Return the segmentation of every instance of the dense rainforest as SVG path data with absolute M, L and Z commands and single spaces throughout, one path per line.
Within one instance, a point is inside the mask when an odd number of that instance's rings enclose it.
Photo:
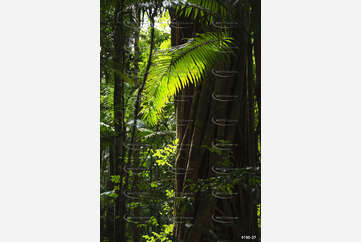
M 261 241 L 260 235 L 261 121 L 261 51 L 260 0 L 190 0 L 184 1 L 132 0 L 100 0 L 100 113 L 101 217 L 101 242 L 152 241 L 187 241 L 192 242 L 215 241 Z

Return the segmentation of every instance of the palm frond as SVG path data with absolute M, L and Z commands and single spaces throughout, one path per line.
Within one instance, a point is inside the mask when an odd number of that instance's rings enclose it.
M 214 17 L 218 17 L 223 18 L 225 17 L 227 13 L 227 9 L 224 3 L 224 1 L 220 0 L 189 0 L 185 1 L 182 1 L 182 4 L 178 5 L 177 9 L 177 13 L 179 16 L 192 17 L 195 19 L 198 17 L 206 17 L 210 22 L 214 22 Z
M 143 118 L 151 124 L 156 124 L 163 107 L 169 102 L 170 98 L 182 89 L 190 84 L 197 85 L 208 71 L 219 61 L 224 61 L 229 57 L 225 53 L 231 50 L 232 38 L 226 33 L 204 33 L 198 35 L 182 45 L 163 51 L 155 53 L 153 65 L 150 69 L 146 83 L 142 107 Z

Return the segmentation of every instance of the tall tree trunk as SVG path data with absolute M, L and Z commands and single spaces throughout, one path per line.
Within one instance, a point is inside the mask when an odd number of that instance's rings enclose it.
M 123 183 L 123 174 L 124 152 L 125 150 L 123 145 L 125 136 L 124 129 L 124 82 L 118 72 L 114 72 L 114 125 L 115 129 L 114 146 L 114 160 L 115 172 L 120 175 L 121 180 L 119 185 L 118 196 L 115 200 L 114 219 L 114 242 L 121 242 L 125 241 L 125 222 L 123 218 L 124 212 L 124 206 L 122 193 Z M 114 44 L 114 61 L 118 70 L 124 68 L 124 43 L 125 33 L 123 28 L 124 14 L 123 10 L 124 6 L 123 0 L 117 0 L 114 17 L 115 17 Z
M 134 31 L 134 79 L 137 86 L 141 83 L 138 83 L 139 77 L 139 66 L 140 56 L 139 41 L 140 37 L 141 19 L 141 14 L 140 9 L 137 3 L 135 5 L 134 14 L 134 18 L 137 26 Z M 141 233 L 141 229 L 137 226 L 138 225 L 134 223 L 131 225 L 132 231 L 133 242 L 139 242 L 140 240 Z M 140 152 L 139 150 L 135 150 L 133 155 L 134 157 L 134 165 L 131 167 L 137 168 L 139 167 L 140 161 Z M 135 171 L 132 187 L 132 191 L 134 192 L 138 192 L 137 183 L 138 185 L 139 179 L 138 175 Z M 136 206 L 133 210 L 133 215 L 136 217 L 140 216 L 141 212 L 141 208 Z M 138 142 L 137 136 L 134 141 Z M 138 115 L 138 111 L 134 114 Z M 137 117 L 133 118 L 136 119 Z M 136 132 L 135 135 L 136 136 Z
M 254 31 L 250 19 L 250 8 L 240 5 L 232 10 L 238 24 L 231 32 L 238 47 L 230 62 L 214 68 L 218 71 L 236 74 L 228 74 L 228 78 L 222 77 L 215 72 L 207 74 L 198 87 L 191 86 L 182 90 L 175 98 L 181 101 L 176 103 L 177 135 L 179 142 L 176 161 L 176 168 L 180 171 L 187 169 L 185 173 L 176 175 L 175 192 L 180 193 L 193 193 L 192 205 L 186 205 L 181 201 L 176 200 L 175 207 L 176 220 L 186 220 L 181 223 L 176 223 L 175 230 L 176 239 L 194 242 L 209 241 L 215 238 L 212 233 L 219 239 L 226 240 L 242 240 L 242 236 L 258 236 L 258 232 L 256 206 L 258 202 L 247 179 L 233 186 L 234 195 L 229 199 L 220 199 L 207 193 L 196 192 L 190 187 L 204 179 L 215 177 L 214 169 L 224 167 L 223 161 L 226 156 L 217 154 L 212 150 L 216 147 L 222 147 L 232 153 L 228 160 L 234 168 L 241 168 L 254 170 L 259 164 L 257 157 L 257 135 L 255 131 L 255 96 L 258 101 L 256 87 L 260 83 L 254 79 L 253 64 L 252 42 L 248 33 Z M 190 37 L 195 33 L 185 28 L 172 27 L 172 45 L 182 44 L 182 37 Z M 221 99 L 219 95 L 228 95 L 233 98 L 226 101 Z M 186 20 L 177 18 L 178 23 Z M 219 140 L 229 144 L 224 146 Z M 229 222 L 227 227 L 221 222 Z

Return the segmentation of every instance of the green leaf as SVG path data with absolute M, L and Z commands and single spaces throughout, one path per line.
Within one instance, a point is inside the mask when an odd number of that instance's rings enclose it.
M 146 83 L 142 105 L 142 109 L 143 117 L 148 123 L 152 125 L 156 124 L 158 120 L 163 107 L 168 103 L 171 97 L 184 88 L 192 84 L 197 85 L 204 77 L 214 65 L 220 61 L 224 61 L 228 59 L 229 55 L 225 54 L 231 51 L 232 38 L 226 33 L 204 33 L 198 35 L 194 38 L 190 39 L 187 43 L 164 51 L 158 51 L 154 57 L 153 65 L 150 69 Z

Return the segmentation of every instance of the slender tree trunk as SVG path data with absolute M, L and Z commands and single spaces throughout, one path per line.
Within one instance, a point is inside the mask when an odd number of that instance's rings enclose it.
M 115 207 L 109 206 L 108 205 L 107 213 L 107 217 L 106 215 L 107 220 L 106 225 L 107 223 L 107 230 L 108 238 L 110 242 L 114 242 L 114 222 L 115 220 L 114 215 Z M 109 176 L 107 180 L 107 190 L 113 190 L 114 188 L 111 178 L 112 175 L 116 175 L 114 164 L 114 145 L 111 145 L 109 148 Z
M 128 152 L 128 159 L 127 161 L 129 165 L 133 164 L 134 167 L 137 167 L 139 164 L 139 159 L 136 158 L 133 163 L 131 158 L 135 158 L 138 154 L 138 158 L 139 158 L 139 152 L 134 153 L 132 148 L 135 144 L 137 139 L 136 134 L 137 124 L 139 112 L 140 110 L 141 96 L 144 89 L 150 68 L 152 64 L 152 59 L 153 51 L 155 47 L 155 19 L 157 12 L 157 7 L 148 9 L 148 15 L 150 19 L 151 32 L 150 33 L 150 51 L 146 68 L 143 78 L 142 82 L 138 90 L 134 110 L 134 121 L 132 127 L 130 144 L 130 148 Z M 135 242 L 139 241 L 139 231 L 136 224 L 132 224 L 133 235 L 133 239 Z M 124 191 L 126 191 L 128 187 L 128 175 L 125 180 Z M 137 207 L 134 211 L 134 216 L 138 216 L 140 211 Z M 134 181 L 133 188 L 137 187 L 134 185 L 138 181 L 136 173 L 135 176 Z M 124 196 L 123 207 L 123 211 L 125 209 L 126 200 Z M 139 32 L 137 37 L 139 42 Z M 137 55 L 139 55 L 139 48 L 138 51 Z M 139 46 L 134 46 L 137 47 Z
M 137 28 L 135 29 L 134 34 L 134 79 L 137 86 L 141 83 L 138 83 L 139 77 L 139 67 L 140 55 L 139 42 L 140 36 L 141 18 L 140 9 L 137 3 L 136 2 L 134 12 L 134 16 Z M 133 242 L 139 242 L 140 240 L 141 233 L 141 229 L 137 226 L 138 225 L 134 223 L 131 225 L 132 231 Z M 137 168 L 139 167 L 140 159 L 140 152 L 139 150 L 135 150 L 134 155 L 134 163 L 133 167 Z M 132 191 L 134 192 L 138 192 L 137 183 L 138 185 L 139 178 L 137 173 L 133 173 L 134 177 L 132 187 Z M 135 207 L 133 210 L 133 215 L 136 217 L 140 216 L 141 212 L 141 211 L 140 207 Z M 134 141 L 138 142 L 137 136 Z M 138 115 L 138 113 L 135 114 Z M 136 132 L 135 135 L 136 136 Z
M 124 153 L 125 149 L 123 144 L 125 135 L 124 130 L 124 82 L 118 73 L 114 72 L 114 125 L 115 129 L 114 146 L 114 165 L 116 174 L 120 175 L 121 179 L 119 185 L 118 196 L 115 200 L 114 219 L 114 242 L 121 242 L 125 241 L 125 222 L 123 218 L 124 212 L 124 206 L 122 193 L 123 183 L 123 173 Z M 114 15 L 115 19 L 114 44 L 114 61 L 117 67 L 123 68 L 124 64 L 124 43 L 125 33 L 123 28 L 124 12 L 123 14 L 124 5 L 123 0 L 118 0 L 116 4 L 115 13 Z
M 139 68 L 140 54 L 139 41 L 140 37 L 141 19 L 141 12 L 139 7 L 136 3 L 134 12 L 136 25 L 137 26 L 135 30 L 134 31 L 134 70 L 136 85 L 139 85 L 138 81 L 139 79 L 139 73 L 140 69 Z

